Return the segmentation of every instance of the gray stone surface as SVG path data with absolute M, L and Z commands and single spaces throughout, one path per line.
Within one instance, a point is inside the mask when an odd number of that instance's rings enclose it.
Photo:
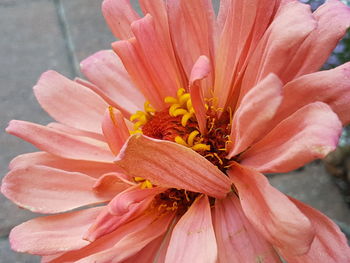
M 9 246 L 8 240 L 0 238 L 0 262 L 3 263 L 36 263 L 40 262 L 40 258 L 38 256 L 34 256 L 20 253 L 16 253 L 11 250 Z
M 55 69 L 68 76 L 72 76 L 64 38 L 62 38 L 61 29 L 58 23 L 58 19 L 55 6 L 53 1 L 43 0 L 28 1 L 26 0 L 0 2 L 0 30 L 1 34 L 0 45 L 0 83 L 1 87 L 0 100 L 0 110 L 1 114 L 0 129 L 0 148 L 1 152 L 0 157 L 0 173 L 2 177 L 7 171 L 7 165 L 12 158 L 21 153 L 35 151 L 34 147 L 18 139 L 3 132 L 8 122 L 12 119 L 19 119 L 31 121 L 44 124 L 50 121 L 50 118 L 43 112 L 33 96 L 32 87 L 36 82 L 41 73 L 49 69 Z M 25 211 L 18 208 L 7 200 L 1 194 L 0 199 L 0 236 L 6 236 L 11 227 L 27 219 L 33 217 L 33 214 Z
M 277 174 L 270 177 L 271 184 L 283 192 L 314 207 L 333 219 L 350 225 L 350 211 L 343 199 L 338 188 L 334 183 L 331 177 L 326 172 L 323 165 L 318 162 L 317 163 L 313 163 L 307 166 L 301 171 L 296 171 L 286 174 Z

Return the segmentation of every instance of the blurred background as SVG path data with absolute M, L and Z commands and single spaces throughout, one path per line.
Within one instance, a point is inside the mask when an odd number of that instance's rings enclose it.
M 86 57 L 102 49 L 108 49 L 115 39 L 105 24 L 100 8 L 102 0 L 0 0 L 0 126 L 0 178 L 6 174 L 9 161 L 18 154 L 35 151 L 34 147 L 12 136 L 6 134 L 4 130 L 11 119 L 20 119 L 42 124 L 46 124 L 51 121 L 50 117 L 42 110 L 36 101 L 32 92 L 32 88 L 41 74 L 48 69 L 53 69 L 70 78 L 81 76 L 79 72 L 79 62 Z M 345 130 L 338 150 L 326 159 L 326 163 L 318 161 L 298 170 L 288 174 L 281 174 L 269 176 L 271 183 L 283 192 L 311 205 L 324 213 L 333 219 L 347 232 L 350 225 L 350 212 L 349 208 L 350 198 L 349 184 L 350 172 L 350 131 Z M 0 263 L 29 263 L 40 262 L 39 257 L 15 253 L 10 250 L 8 242 L 8 234 L 12 227 L 38 215 L 21 209 L 15 206 L 4 197 L 0 195 Z M 350 60 L 350 38 L 349 33 L 346 38 L 340 43 L 324 68 L 331 68 Z M 304 1 L 311 4 L 314 9 L 325 1 L 319 0 Z M 214 0 L 214 5 L 218 7 L 218 0 Z M 136 7 L 136 0 L 131 0 Z

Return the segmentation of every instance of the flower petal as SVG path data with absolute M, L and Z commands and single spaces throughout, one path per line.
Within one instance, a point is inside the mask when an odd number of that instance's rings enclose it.
M 7 132 L 29 142 L 38 148 L 49 153 L 65 158 L 71 159 L 95 161 L 108 162 L 113 159 L 113 155 L 109 150 L 107 144 L 87 137 L 75 136 L 61 132 L 51 128 L 28 122 L 13 120 L 6 129 Z
M 268 243 L 260 233 L 255 230 L 246 217 L 242 209 L 237 197 L 232 194 L 224 199 L 216 200 L 215 205 L 215 218 L 214 223 L 216 237 L 218 248 L 218 254 L 220 263 L 239 262 L 265 262 L 274 263 L 281 262 L 278 255 L 270 243 Z
M 142 93 L 150 102 L 153 107 L 159 110 L 160 109 L 166 108 L 166 104 L 164 102 L 164 98 L 159 91 L 155 82 L 151 75 L 149 70 L 146 65 L 144 58 L 140 52 L 138 45 L 135 38 L 125 41 L 119 41 L 112 43 L 112 47 L 122 61 L 128 73 L 137 87 Z
M 82 236 L 87 227 L 93 222 L 103 207 L 98 207 L 57 215 L 40 217 L 26 222 L 12 229 L 9 237 L 12 249 L 18 252 L 42 255 L 48 255 L 78 249 L 89 244 L 89 242 L 82 239 Z
M 91 243 L 87 246 L 77 250 L 68 252 L 54 259 L 50 263 L 75 262 L 83 258 L 89 257 L 112 248 L 119 242 L 126 237 L 133 233 L 139 233 L 153 222 L 158 215 L 154 213 L 150 213 L 142 216 L 126 224 L 121 226 L 116 230 L 102 237 Z M 109 263 L 112 261 L 107 261 Z
M 156 29 L 153 17 L 149 13 L 145 17 L 132 23 L 132 29 L 137 41 L 137 48 L 140 54 L 142 54 L 144 61 L 149 73 L 153 79 L 155 87 L 152 87 L 156 89 L 163 99 L 167 96 L 175 96 L 178 89 L 185 86 L 182 80 L 182 77 L 177 65 L 176 59 L 173 50 L 169 50 L 165 44 L 164 36 L 159 34 Z
M 34 89 L 35 95 L 43 109 L 51 115 L 55 120 L 72 127 L 97 133 L 101 133 L 101 128 L 95 123 L 100 123 L 102 120 L 104 112 L 108 105 L 96 94 L 87 88 L 75 82 L 68 79 L 56 72 L 52 71 L 48 71 L 43 73 Z
M 163 191 L 163 189 L 157 187 L 149 189 L 141 189 L 139 185 L 134 186 L 129 188 L 115 196 L 115 198 L 109 203 L 108 208 L 101 212 L 101 213 L 85 235 L 83 236 L 90 241 L 93 241 L 100 237 L 109 233 L 113 231 L 123 224 L 130 221 L 135 218 L 142 214 L 149 206 L 153 200 L 154 196 Z
M 10 171 L 4 178 L 1 187 L 1 192 L 19 206 L 23 207 L 34 212 L 43 213 L 56 213 L 71 210 L 83 206 L 108 201 L 109 199 L 102 194 L 96 194 L 91 190 L 96 180 L 84 174 L 73 172 L 69 172 L 48 167 L 42 166 L 29 166 L 20 168 Z
M 134 184 L 131 183 L 126 180 L 125 179 L 123 174 L 113 173 L 108 173 L 110 174 L 105 174 L 100 177 L 95 183 L 92 188 L 94 192 L 98 194 L 102 194 L 106 196 L 109 195 L 111 201 L 115 196 Z
M 326 70 L 302 76 L 286 84 L 283 89 L 284 98 L 281 107 L 276 115 L 275 122 L 276 124 L 300 108 L 307 104 L 317 101 L 321 101 L 330 105 L 333 111 L 337 113 L 344 125 L 350 123 L 350 114 L 348 114 L 350 109 L 350 63 L 345 64 L 330 70 Z
M 276 75 L 270 74 L 255 87 L 248 92 L 243 99 L 239 107 L 236 111 L 234 115 L 230 137 L 233 142 L 233 146 L 228 155 L 229 159 L 245 150 L 254 142 L 262 136 L 267 131 L 274 116 L 282 100 L 282 83 Z
M 104 142 L 105 142 L 105 139 L 103 135 L 98 133 L 91 132 L 70 127 L 70 126 L 56 122 L 52 122 L 48 124 L 47 123 L 46 127 L 52 128 L 52 129 L 73 135 L 91 138 L 97 140 Z
M 97 178 L 101 177 L 104 174 L 113 172 L 117 172 L 121 169 L 113 163 L 108 163 L 78 160 L 67 159 L 61 158 L 45 152 L 32 152 L 34 153 L 23 154 L 18 156 L 11 161 L 9 166 L 11 170 L 19 168 L 23 166 L 34 165 L 46 166 L 63 170 L 71 172 L 77 172 L 81 173 Z
M 101 263 L 120 262 L 132 256 L 138 252 L 154 240 L 165 233 L 170 223 L 174 216 L 173 214 L 166 214 L 161 216 L 149 224 L 145 225 L 145 226 L 142 230 L 133 232 L 128 235 L 126 235 L 116 244 L 111 248 L 90 256 L 77 261 L 77 263 L 84 263 L 97 262 Z
M 312 263 L 316 262 L 339 263 L 348 262 L 350 259 L 350 249 L 346 238 L 337 225 L 324 215 L 318 211 L 308 206 L 297 200 L 290 197 L 291 201 L 293 201 L 298 208 L 309 218 L 316 230 L 316 235 L 314 240 L 311 245 L 311 247 L 307 254 L 298 257 L 294 257 L 286 254 L 288 253 L 283 254 L 284 258 L 289 262 L 298 263 Z
M 183 215 L 174 228 L 168 248 L 165 261 L 166 263 L 181 262 L 190 262 L 197 263 L 216 262 L 217 258 L 217 246 L 212 221 L 209 201 L 207 196 L 199 196 L 191 206 L 187 212 Z
M 242 88 L 243 91 L 241 97 L 257 83 L 269 74 L 274 73 L 279 76 L 283 76 L 283 73 L 289 64 L 294 55 L 311 32 L 316 28 L 317 24 L 311 13 L 310 6 L 303 4 L 298 1 L 290 1 L 289 3 L 283 6 L 257 46 L 249 62 L 243 79 Z M 286 79 L 281 79 L 284 84 Z
M 235 163 L 228 172 L 228 174 L 237 190 L 243 211 L 250 222 L 272 245 L 282 251 L 287 251 L 294 255 L 300 255 L 307 252 L 313 240 L 315 232 L 311 223 L 305 215 L 301 213 L 299 209 L 282 193 L 270 185 L 266 177 L 262 174 L 252 169 L 247 168 Z
M 191 191 L 203 193 L 219 198 L 223 198 L 230 189 L 230 181 L 218 168 L 194 151 L 188 148 L 172 142 L 153 139 L 142 135 L 133 135 L 127 142 L 115 161 L 116 164 L 124 169 L 132 177 L 142 176 L 143 178 L 148 179 L 154 184 L 163 187 L 185 189 Z
M 122 39 L 127 39 L 133 36 L 130 25 L 134 21 L 140 18 L 140 17 L 137 13 L 132 7 L 129 0 L 104 0 L 102 6 L 102 11 L 108 25 L 111 30 L 116 37 Z
M 313 14 L 317 21 L 318 22 L 317 27 L 304 42 L 293 60 L 289 63 L 288 68 L 285 69 L 285 72 L 290 75 L 290 78 L 313 72 L 319 70 L 326 61 L 336 46 L 338 42 L 345 34 L 350 25 L 350 8 L 340 1 L 336 0 L 328 0 L 316 10 Z
M 261 172 L 271 173 L 280 172 L 287 172 L 295 169 L 317 158 L 322 158 L 335 149 L 338 143 L 338 140 L 342 130 L 342 126 L 337 116 L 328 105 L 321 102 L 316 102 L 305 106 L 283 121 L 271 131 L 271 132 L 240 156 L 242 164 L 256 169 Z
M 102 50 L 89 57 L 81 62 L 81 69 L 84 75 L 106 95 L 115 103 L 117 108 L 122 111 L 125 116 L 129 116 L 138 110 L 143 109 L 143 105 L 146 99 L 144 97 L 135 87 L 131 81 L 130 78 L 121 61 L 113 51 L 109 50 Z
M 200 56 L 193 67 L 191 73 L 189 86 L 190 88 L 191 99 L 200 131 L 203 135 L 205 133 L 206 125 L 206 111 L 204 97 L 204 92 L 201 79 L 202 80 L 207 77 L 211 70 L 210 60 L 205 56 Z
M 238 74 L 245 71 L 242 69 L 245 68 L 247 60 L 255 49 L 258 42 L 259 42 L 268 26 L 273 15 L 278 1 L 264 0 L 257 1 L 255 0 L 237 0 L 233 1 L 222 1 L 218 20 L 220 33 L 215 64 L 215 75 L 214 96 L 218 98 L 218 107 L 224 108 L 227 103 L 232 104 L 232 97 L 234 92 L 238 92 L 238 89 L 234 90 L 234 82 L 239 80 Z M 223 11 L 224 8 L 228 10 Z
M 103 133 L 112 152 L 116 155 L 118 154 L 123 145 L 126 141 L 130 134 L 124 118 L 120 111 L 111 107 L 110 106 L 107 110 L 103 119 L 102 126 Z
M 187 75 L 189 77 L 193 67 L 198 58 L 203 55 L 209 58 L 211 68 L 214 68 L 214 41 L 215 19 L 215 14 L 210 0 L 172 0 L 167 1 L 169 16 L 169 21 L 174 48 Z M 209 76 L 208 81 L 202 82 L 205 86 L 204 91 L 204 95 L 210 95 L 206 92 L 212 87 L 213 76 Z

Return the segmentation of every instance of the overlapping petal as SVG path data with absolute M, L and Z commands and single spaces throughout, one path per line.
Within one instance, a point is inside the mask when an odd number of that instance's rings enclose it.
M 19 168 L 11 171 L 6 175 L 2 182 L 1 191 L 4 195 L 18 205 L 34 212 L 45 213 L 56 213 L 70 210 L 90 204 L 101 203 L 109 200 L 109 197 L 103 194 L 96 194 L 91 190 L 96 180 L 93 178 L 83 174 L 75 172 L 69 172 L 48 167 L 42 166 L 29 166 Z
M 191 206 L 187 212 L 183 215 L 174 228 L 171 237 L 165 260 L 166 263 L 184 262 L 203 263 L 215 263 L 217 259 L 217 246 L 212 221 L 209 201 L 207 196 L 199 196 Z
M 309 220 L 286 196 L 270 185 L 266 177 L 262 174 L 254 170 L 236 164 L 227 172 L 237 191 L 241 205 L 244 212 L 250 222 L 255 228 L 259 232 L 275 247 L 281 251 L 293 255 L 301 255 L 307 252 L 313 240 L 315 234 L 313 226 Z
M 149 180 L 153 183 L 162 187 L 176 188 L 181 189 L 208 194 L 210 196 L 221 198 L 224 197 L 230 188 L 230 181 L 218 168 L 191 149 L 172 142 L 153 139 L 142 135 L 133 135 L 127 142 L 115 161 L 116 164 L 124 169 L 131 176 L 136 177 L 140 176 Z
M 320 102 L 315 102 L 305 106 L 286 119 L 273 129 L 271 132 L 241 155 L 241 164 L 254 168 L 261 172 L 271 173 L 278 172 L 287 172 L 300 167 L 305 164 L 315 159 L 324 157 L 336 148 L 342 130 L 342 126 L 337 116 L 328 105 Z
M 241 207 L 239 200 L 235 195 L 232 194 L 224 199 L 216 200 L 215 207 L 214 221 L 215 231 L 218 248 L 218 258 L 221 263 L 240 262 L 267 262 L 271 263 L 276 262 L 281 262 L 280 258 L 272 246 L 272 245 L 267 242 L 264 237 L 257 232 L 246 217 Z
M 11 231 L 9 239 L 11 244 L 11 248 L 19 252 L 22 252 L 41 255 L 47 255 L 65 252 L 71 250 L 75 250 L 88 245 L 88 241 L 82 239 L 85 230 L 95 219 L 103 207 L 97 207 L 64 214 L 41 217 L 28 221 L 16 227 Z
M 95 124 L 101 122 L 104 112 L 108 105 L 96 94 L 87 88 L 75 82 L 68 79 L 56 72 L 52 71 L 48 71 L 43 73 L 34 89 L 34 92 L 41 106 L 56 120 L 74 128 L 81 129 L 94 132 L 101 133 L 101 128 Z M 64 105 L 64 110 L 62 106 L 62 105 Z

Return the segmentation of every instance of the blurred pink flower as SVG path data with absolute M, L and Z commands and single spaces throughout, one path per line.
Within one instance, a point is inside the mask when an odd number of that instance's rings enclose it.
M 2 181 L 1 192 L 18 205 L 32 211 L 47 214 L 63 213 L 33 219 L 14 228 L 9 236 L 13 250 L 44 256 L 42 262 L 279 262 L 281 257 L 290 262 L 348 262 L 350 254 L 346 239 L 335 224 L 319 212 L 273 188 L 262 173 L 289 172 L 317 158 L 321 158 L 336 148 L 342 125 L 350 122 L 350 62 L 332 70 L 317 72 L 345 32 L 350 23 L 350 10 L 338 0 L 330 0 L 312 14 L 308 6 L 292 0 L 222 0 L 217 18 L 209 0 L 139 0 L 144 17 L 140 17 L 132 8 L 128 0 L 105 0 L 103 4 L 104 15 L 113 33 L 120 39 L 112 45 L 114 51 L 101 51 L 81 62 L 82 71 L 90 82 L 79 79 L 72 81 L 53 71 L 43 73 L 34 89 L 38 102 L 57 122 L 44 126 L 22 121 L 11 121 L 6 131 L 33 144 L 42 151 L 18 156 L 10 164 L 10 171 Z M 85 209 L 67 212 L 80 207 Z

